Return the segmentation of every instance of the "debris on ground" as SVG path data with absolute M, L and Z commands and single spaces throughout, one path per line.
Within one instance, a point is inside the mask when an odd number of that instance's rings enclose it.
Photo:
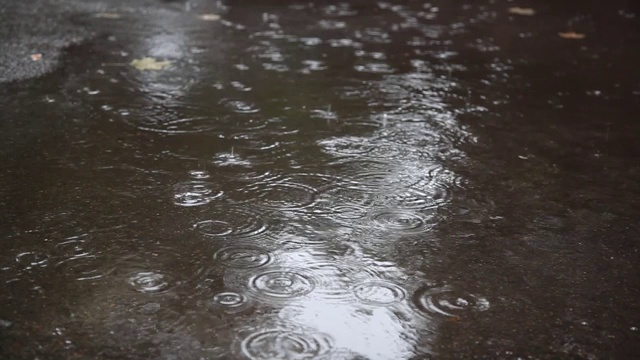
M 570 31 L 566 32 L 559 32 L 558 34 L 561 38 L 568 39 L 583 39 L 587 36 L 585 34 L 573 32 L 574 31 Z
M 135 59 L 129 64 L 139 70 L 161 70 L 171 65 L 173 63 L 170 61 L 159 61 L 154 58 L 150 57 L 146 57 L 139 59 Z
M 509 13 L 517 15 L 526 16 L 532 16 L 536 14 L 535 10 L 531 8 L 515 7 L 510 7 L 508 10 Z
M 200 19 L 206 21 L 216 21 L 221 19 L 220 15 L 214 14 L 203 14 L 199 16 Z

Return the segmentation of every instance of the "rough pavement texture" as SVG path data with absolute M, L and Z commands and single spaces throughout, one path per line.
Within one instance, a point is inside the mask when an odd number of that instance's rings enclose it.
M 69 46 L 83 43 L 96 35 L 92 25 L 101 19 L 95 15 L 102 13 L 138 13 L 142 16 L 149 12 L 182 10 L 187 6 L 196 6 L 195 2 L 151 0 L 132 0 L 128 1 L 118 0 L 107 1 L 65 0 L 50 0 L 16 1 L 5 0 L 0 2 L 0 83 L 37 77 L 54 70 L 61 60 L 61 52 Z M 31 59 L 31 54 L 42 54 L 41 60 L 35 61 Z

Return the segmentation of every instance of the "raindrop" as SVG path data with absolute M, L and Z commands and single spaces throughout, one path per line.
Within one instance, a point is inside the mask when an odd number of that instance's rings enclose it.
M 235 292 L 222 292 L 217 294 L 213 298 L 213 302 L 215 305 L 227 308 L 235 308 L 243 306 L 247 301 L 247 297 L 239 293 Z
M 257 113 L 260 109 L 253 104 L 249 103 L 239 100 L 223 100 L 225 106 L 233 112 L 241 114 L 246 114 Z
M 36 267 L 46 267 L 49 262 L 49 256 L 45 254 L 36 252 L 24 252 L 17 255 L 15 259 L 18 263 L 25 267 L 25 269 L 30 269 Z
M 206 179 L 210 177 L 210 174 L 205 170 L 191 170 L 190 172 L 189 170 L 189 175 L 194 179 L 199 180 Z
M 213 200 L 223 195 L 222 191 L 213 190 L 214 184 L 212 183 L 200 181 L 187 181 L 177 184 L 174 188 L 174 204 L 182 206 L 197 206 L 207 204 Z
M 74 278 L 79 281 L 84 281 L 101 279 L 113 271 L 113 267 L 101 267 L 98 262 L 99 258 L 98 256 L 87 254 L 82 254 L 70 257 L 59 262 L 55 266 L 57 270 Z
M 465 312 L 472 311 L 484 311 L 489 309 L 490 305 L 487 299 L 475 295 L 456 291 L 447 286 L 442 287 L 425 287 L 418 290 L 413 297 L 413 302 L 420 312 L 427 313 L 437 314 L 449 317 L 453 317 L 458 316 Z
M 435 225 L 433 221 L 433 216 L 427 216 L 427 215 L 415 212 L 402 210 L 384 210 L 372 216 L 373 220 L 378 227 L 387 230 L 400 231 L 406 233 L 422 232 L 430 229 Z
M 299 297 L 307 294 L 314 290 L 316 284 L 311 276 L 307 275 L 299 270 L 292 269 L 290 270 L 278 270 L 265 272 L 253 277 L 250 281 L 250 288 L 259 295 L 263 295 L 269 298 L 286 299 Z
M 299 329 L 272 329 L 255 332 L 244 339 L 241 344 L 242 353 L 249 358 L 253 360 L 299 360 L 316 358 L 328 352 L 332 347 L 333 340 L 326 334 L 312 332 Z
M 406 296 L 405 291 L 397 285 L 392 283 L 380 281 L 374 281 L 360 284 L 354 287 L 353 291 L 356 297 L 362 302 L 373 305 L 387 305 L 402 301 Z
M 219 166 L 236 166 L 249 167 L 252 165 L 251 161 L 244 159 L 238 154 L 235 153 L 233 148 L 231 152 L 224 153 L 220 153 L 216 154 L 213 163 Z
M 316 200 L 319 190 L 311 186 L 286 180 L 274 182 L 262 182 L 253 184 L 240 191 L 253 201 L 260 200 L 256 204 L 270 209 L 287 210 L 298 210 L 306 208 L 312 205 Z
M 395 72 L 396 70 L 389 65 L 385 63 L 366 63 L 368 64 L 358 65 L 354 66 L 354 69 L 359 72 L 369 73 L 382 74 L 390 74 Z
M 318 45 L 322 43 L 322 41 L 320 38 L 312 37 L 303 37 L 299 39 L 304 45 L 309 46 L 314 46 Z
M 159 114 L 153 114 L 152 112 L 158 112 L 158 110 L 150 110 L 140 116 L 129 116 L 124 118 L 125 122 L 140 130 L 169 134 L 182 134 L 208 132 L 216 128 L 217 124 L 219 123 L 219 119 L 207 116 L 200 116 L 186 117 L 175 114 L 172 117 L 171 113 Z M 121 112 L 122 116 L 130 114 L 125 114 Z
M 346 205 L 339 205 L 335 206 L 330 209 L 331 212 L 328 215 L 333 219 L 340 221 L 347 221 L 357 220 L 362 218 L 366 216 L 368 208 L 364 206 L 355 204 L 348 204 Z
M 214 255 L 214 259 L 218 261 L 224 266 L 236 268 L 246 268 L 244 269 L 261 267 L 266 265 L 272 261 L 272 255 L 268 252 L 258 247 L 242 246 L 236 247 L 228 247 L 218 250 Z
M 244 92 L 251 91 L 252 89 L 251 87 L 247 86 L 240 82 L 236 81 L 233 81 L 229 84 L 236 90 Z
M 354 301 L 352 288 L 354 284 L 364 281 L 370 281 L 380 278 L 372 270 L 367 268 L 363 265 L 354 263 L 352 264 L 332 262 L 313 262 L 308 264 L 304 269 L 313 277 L 313 281 L 315 285 L 314 296 L 321 298 L 325 301 Z
M 131 286 L 133 290 L 143 293 L 158 293 L 166 291 L 170 286 L 167 278 L 164 274 L 156 272 L 144 272 L 138 272 L 131 274 L 128 280 L 129 285 Z
M 197 223 L 192 227 L 200 233 L 209 237 L 240 237 L 244 238 L 251 237 L 255 237 L 269 233 L 275 233 L 281 228 L 273 223 L 265 223 L 261 216 L 250 211 L 242 209 L 219 209 L 215 216 L 209 219 Z
M 346 156 L 363 155 L 369 153 L 375 148 L 370 139 L 361 137 L 347 136 L 349 137 L 340 137 L 322 140 L 318 143 L 326 153 L 336 156 Z
M 396 189 L 396 190 L 379 196 L 379 199 L 383 200 L 385 204 L 407 209 L 425 210 L 440 207 L 449 201 L 450 194 L 442 187 L 437 187 L 433 186 L 424 190 L 409 187 Z

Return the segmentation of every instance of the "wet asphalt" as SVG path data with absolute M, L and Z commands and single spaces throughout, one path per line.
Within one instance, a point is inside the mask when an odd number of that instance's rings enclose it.
M 602 359 L 640 358 L 640 10 L 633 1 L 300 1 L 160 1 L 0 0 L 0 359 Z

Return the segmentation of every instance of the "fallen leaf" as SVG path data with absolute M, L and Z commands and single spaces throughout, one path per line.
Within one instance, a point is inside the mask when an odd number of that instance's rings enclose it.
M 559 32 L 558 34 L 561 38 L 568 39 L 584 39 L 586 35 L 581 33 L 578 33 L 571 31 L 567 32 Z
M 461 321 L 461 317 L 459 316 L 452 316 L 448 318 L 447 317 L 447 321 L 452 322 L 457 322 Z
M 120 14 L 116 13 L 102 12 L 104 13 L 99 13 L 95 14 L 95 17 L 99 18 L 112 19 L 120 19 L 122 16 Z
M 512 14 L 526 16 L 531 16 L 536 14 L 535 10 L 531 8 L 513 7 L 508 8 L 508 12 Z
M 200 19 L 206 21 L 216 21 L 220 19 L 220 15 L 214 14 L 202 14 L 204 15 L 200 15 Z
M 40 61 L 42 59 L 43 55 L 40 53 L 34 53 L 36 54 L 31 54 L 30 57 L 32 61 Z
M 135 59 L 129 64 L 139 70 L 161 70 L 173 64 L 169 61 L 159 61 L 153 58 L 149 57 L 139 59 Z

